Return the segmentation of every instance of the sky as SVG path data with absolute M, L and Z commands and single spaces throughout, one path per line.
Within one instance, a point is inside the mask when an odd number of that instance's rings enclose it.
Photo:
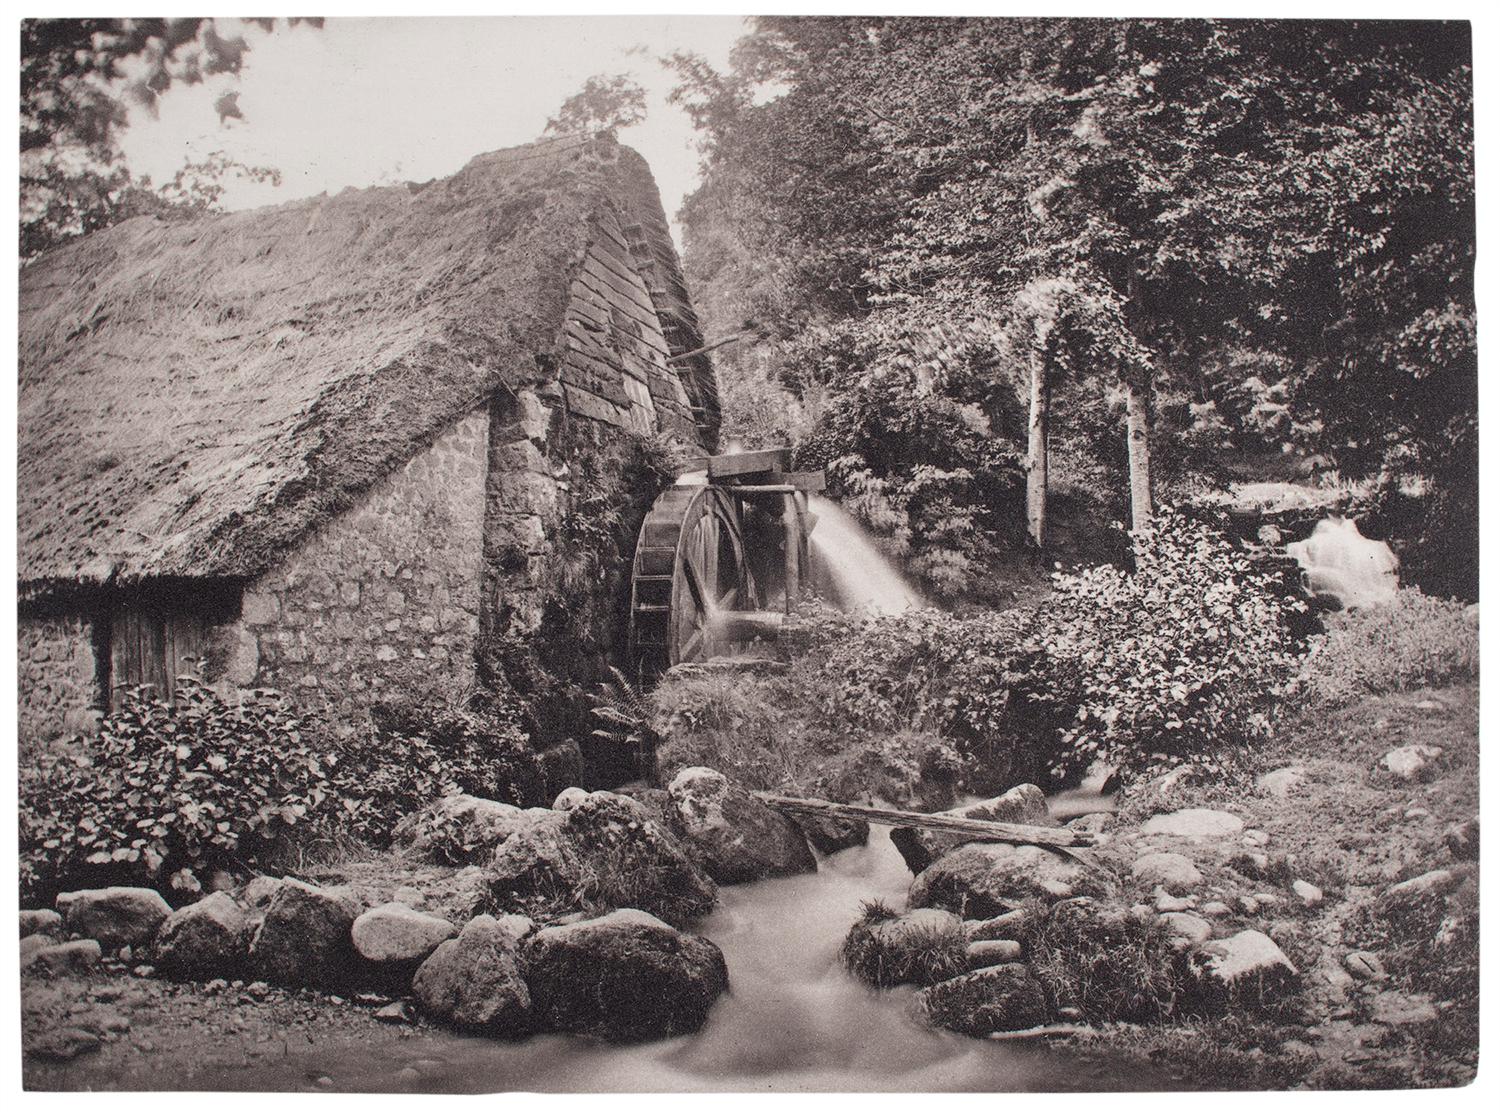
M 243 32 L 251 47 L 238 80 L 225 74 L 196 86 L 173 86 L 159 101 L 156 119 L 136 108 L 121 143 L 131 169 L 160 183 L 171 179 L 184 162 L 220 150 L 243 163 L 274 167 L 282 173 L 281 186 L 230 179 L 221 204 L 231 210 L 278 203 L 346 188 L 426 180 L 454 173 L 476 154 L 531 141 L 540 135 L 549 116 L 593 74 L 630 73 L 647 91 L 650 105 L 645 122 L 621 131 L 620 140 L 639 151 L 651 164 L 670 217 L 697 183 L 695 136 L 686 114 L 666 101 L 674 79 L 656 60 L 674 49 L 698 53 L 722 69 L 745 23 L 733 16 L 568 17 L 502 17 L 329 19 L 321 30 L 303 26 L 266 33 L 252 27 Z M 243 119 L 220 123 L 212 104 L 225 89 L 238 89 Z M 220 20 L 221 26 L 239 28 L 238 20 Z

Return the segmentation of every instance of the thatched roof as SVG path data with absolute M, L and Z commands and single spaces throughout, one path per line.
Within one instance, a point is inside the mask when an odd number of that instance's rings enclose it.
M 557 346 L 572 276 L 586 252 L 592 214 L 620 202 L 622 162 L 638 178 L 640 157 L 610 143 L 565 139 L 479 156 L 453 177 L 424 186 L 366 189 L 184 223 L 136 218 L 47 253 L 23 269 L 20 282 L 19 528 L 18 575 L 23 584 L 128 582 L 158 576 L 254 576 L 315 524 L 352 504 L 357 494 L 407 460 L 498 388 L 543 378 L 538 360 Z

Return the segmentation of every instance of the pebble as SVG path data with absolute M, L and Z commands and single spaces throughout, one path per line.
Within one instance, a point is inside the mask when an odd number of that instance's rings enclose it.
M 1203 914 L 1215 918 L 1220 918 L 1232 914 L 1232 909 L 1226 902 L 1216 900 L 1204 903 L 1198 910 Z
M 132 971 L 135 976 L 143 978 L 151 977 L 155 971 L 154 965 L 146 964 L 134 966 Z
M 1186 911 L 1194 906 L 1195 901 L 1190 898 L 1181 898 L 1173 896 L 1163 887 L 1158 886 L 1153 893 L 1156 911 L 1165 913 Z
M 1408 820 L 1418 820 L 1427 818 L 1431 816 L 1431 812 L 1427 809 L 1422 807 L 1414 807 L 1407 810 L 1404 814 L 1404 818 Z
M 1259 905 L 1258 900 L 1252 896 L 1240 896 L 1237 901 L 1242 911 L 1246 914 L 1253 915 L 1258 911 Z
M 374 1012 L 374 1018 L 380 1022 L 396 1024 L 411 1024 L 416 1022 L 415 1010 L 409 1001 L 402 1000 L 394 1002 L 383 1007 Z
M 1269 834 L 1264 831 L 1257 829 L 1246 830 L 1241 842 L 1247 846 L 1254 848 L 1262 847 L 1268 844 L 1271 839 Z
M 1293 892 L 1301 901 L 1305 907 L 1316 907 L 1323 901 L 1324 893 L 1319 887 L 1303 880 L 1296 880 L 1291 887 Z
M 271 987 L 267 982 L 261 981 L 255 981 L 246 986 L 246 992 L 253 997 L 258 998 L 265 998 L 271 991 Z
M 1206 920 L 1196 915 L 1178 912 L 1161 915 L 1160 921 L 1172 935 L 1185 939 L 1191 943 L 1197 943 L 1205 941 L 1212 937 L 1212 927 Z
M 1345 968 L 1358 979 L 1365 980 L 1383 980 L 1386 975 L 1383 964 L 1376 955 L 1367 951 L 1355 951 L 1346 955 L 1344 959 Z

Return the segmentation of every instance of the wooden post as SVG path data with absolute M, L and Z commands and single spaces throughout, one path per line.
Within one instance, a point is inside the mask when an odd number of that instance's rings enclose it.
M 791 614 L 801 597 L 801 540 L 802 532 L 799 509 L 795 494 L 790 493 L 785 496 L 783 509 L 785 586 L 785 612 Z

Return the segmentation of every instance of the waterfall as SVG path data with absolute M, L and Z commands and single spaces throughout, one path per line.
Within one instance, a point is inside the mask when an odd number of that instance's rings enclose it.
M 875 545 L 869 534 L 840 506 L 826 497 L 812 495 L 809 507 L 818 518 L 810 539 L 815 576 L 824 592 L 845 611 L 893 614 L 924 606 L 923 600 Z
M 1345 608 L 1379 605 L 1392 600 L 1397 589 L 1397 558 L 1386 543 L 1363 537 L 1354 521 L 1333 515 L 1319 522 L 1309 539 L 1287 545 L 1286 552 L 1297 559 L 1307 574 L 1310 589 L 1315 592 L 1334 595 Z

